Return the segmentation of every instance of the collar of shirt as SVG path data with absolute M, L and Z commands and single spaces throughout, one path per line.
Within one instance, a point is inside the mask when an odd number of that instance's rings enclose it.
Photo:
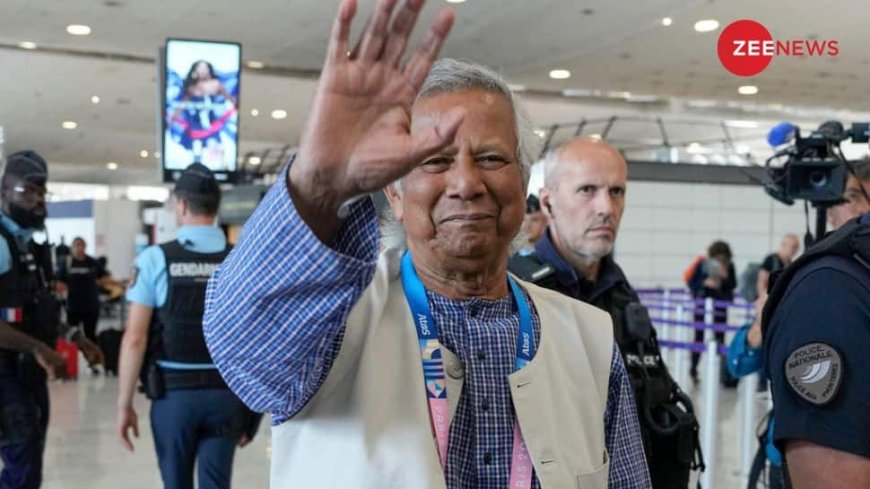
M 537 243 L 535 249 L 536 254 L 545 262 L 554 267 L 557 279 L 561 285 L 580 291 L 587 302 L 594 302 L 602 294 L 619 284 L 627 281 L 621 268 L 616 264 L 611 255 L 603 257 L 600 265 L 597 279 L 593 281 L 579 276 L 574 268 L 559 253 L 552 242 L 549 227 Z
M 226 249 L 226 238 L 221 228 L 215 226 L 203 225 L 192 225 L 179 228 L 177 232 L 177 241 L 190 251 L 198 253 L 215 253 Z
M 18 240 L 19 249 L 25 249 L 28 242 L 31 240 L 35 230 L 28 229 L 24 229 L 12 219 L 4 213 L 0 213 L 0 224 L 11 234 Z

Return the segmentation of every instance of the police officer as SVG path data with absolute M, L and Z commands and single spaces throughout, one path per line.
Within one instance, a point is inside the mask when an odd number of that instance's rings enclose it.
M 661 358 L 654 330 L 645 309 L 611 254 L 624 208 L 627 177 L 627 166 L 621 154 L 606 142 L 589 138 L 577 138 L 568 141 L 549 153 L 544 161 L 545 185 L 540 192 L 541 204 L 550 224 L 530 256 L 513 255 L 509 264 L 510 270 L 522 278 L 594 305 L 610 313 L 614 323 L 614 332 L 635 390 L 641 427 L 653 485 L 656 489 L 688 487 L 690 469 L 703 463 L 695 460 L 697 445 L 697 425 L 690 402 L 671 378 Z
M 221 198 L 221 191 L 211 172 L 202 164 L 193 164 L 185 170 L 176 184 L 174 195 L 175 213 L 179 227 L 176 240 L 146 249 L 137 259 L 135 275 L 127 293 L 130 304 L 127 327 L 123 338 L 120 357 L 118 408 L 118 434 L 124 446 L 133 451 L 129 430 L 138 438 L 138 417 L 131 401 L 141 372 L 145 394 L 152 400 L 151 423 L 161 475 L 166 489 L 192 489 L 196 462 L 199 487 L 206 489 L 230 488 L 232 464 L 236 444 L 243 446 L 250 442 L 259 422 L 228 388 L 213 365 L 203 337 L 202 318 L 206 286 L 212 271 L 220 264 L 230 251 L 225 235 L 215 222 Z
M 870 385 L 865 376 L 870 370 L 870 266 L 870 214 L 864 214 L 845 223 L 810 249 L 792 265 L 775 278 L 763 315 L 763 336 L 767 370 L 770 376 L 776 422 L 773 429 L 774 442 L 785 455 L 784 474 L 786 486 L 796 489 L 854 487 L 870 487 Z M 842 207 L 836 211 L 842 215 L 850 210 Z
M 78 329 L 65 327 L 60 322 L 60 305 L 51 291 L 52 268 L 49 248 L 32 241 L 32 233 L 43 228 L 46 215 L 45 195 L 48 174 L 46 161 L 33 151 L 23 151 L 9 155 L 0 184 L 1 211 L 0 218 L 0 330 L 0 376 L 0 455 L 4 465 L 0 480 L 0 489 L 37 488 L 41 486 L 43 455 L 49 418 L 49 398 L 46 380 L 64 372 L 65 360 L 51 349 L 59 335 L 64 335 L 68 340 L 77 342 L 90 363 L 101 363 L 101 353 L 97 347 L 86 340 Z

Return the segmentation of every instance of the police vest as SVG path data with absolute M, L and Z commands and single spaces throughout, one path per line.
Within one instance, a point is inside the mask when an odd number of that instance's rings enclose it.
M 205 343 L 202 324 L 207 283 L 212 273 L 223 261 L 232 248 L 228 245 L 226 249 L 217 253 L 197 253 L 187 250 L 177 241 L 159 245 L 165 255 L 168 284 L 166 303 L 156 311 L 155 317 L 157 324 L 152 325 L 158 334 L 159 343 L 156 354 L 156 359 L 185 363 L 212 364 L 212 359 Z
M 688 488 L 690 470 L 705 468 L 698 437 L 698 425 L 691 400 L 680 389 L 669 373 L 662 360 L 655 330 L 649 321 L 649 317 L 635 292 L 624 280 L 590 304 L 609 312 L 613 321 L 614 338 L 619 347 L 634 390 L 642 436 L 653 486 L 657 489 Z M 580 300 L 579 291 L 564 287 L 556 278 L 555 268 L 533 253 L 527 256 L 514 255 L 509 262 L 510 271 L 525 280 Z
M 28 244 L 27 251 L 23 252 L 18 248 L 17 239 L 0 224 L 0 236 L 6 241 L 12 262 L 10 270 L 0 276 L 0 318 L 21 331 L 53 347 L 58 335 L 61 306 L 51 291 L 49 281 L 51 270 L 50 256 L 46 253 L 47 247 L 35 243 L 31 240 Z
M 772 275 L 768 288 L 769 294 L 762 313 L 762 330 L 763 338 L 768 338 L 768 330 L 772 317 L 785 295 L 791 282 L 798 272 L 810 263 L 822 257 L 832 255 L 842 257 L 855 263 L 856 267 L 864 267 L 870 270 L 870 213 L 859 218 L 851 220 L 810 248 L 797 260 L 785 269 Z

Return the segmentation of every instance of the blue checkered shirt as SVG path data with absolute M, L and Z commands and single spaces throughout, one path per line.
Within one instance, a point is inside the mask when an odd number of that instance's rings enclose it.
M 282 179 L 272 188 L 245 227 L 238 245 L 209 282 L 203 328 L 214 360 L 230 387 L 254 410 L 272 413 L 273 424 L 280 424 L 299 412 L 318 390 L 337 355 L 349 312 L 373 277 L 378 251 L 378 219 L 369 199 L 356 203 L 331 249 L 317 239 L 296 212 Z M 458 302 L 426 291 L 442 344 L 460 358 L 466 370 L 464 385 L 450 430 L 446 476 L 448 489 L 505 489 L 509 483 L 514 415 L 507 377 L 514 368 L 518 315 L 511 295 L 492 301 L 475 298 Z M 614 346 L 607 404 L 604 419 L 607 450 L 611 457 L 609 488 L 650 488 L 650 484 L 631 386 L 619 352 Z M 533 307 L 536 343 L 540 334 L 540 321 Z M 532 488 L 541 488 L 535 477 Z

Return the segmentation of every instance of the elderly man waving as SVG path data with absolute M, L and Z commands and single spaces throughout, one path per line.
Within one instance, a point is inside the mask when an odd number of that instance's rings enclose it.
M 454 20 L 447 8 L 437 18 L 428 37 L 402 67 L 400 59 L 424 1 L 408 0 L 396 11 L 396 0 L 380 0 L 356 48 L 348 48 L 348 38 L 356 2 L 345 0 L 340 7 L 314 103 L 295 158 L 282 180 L 275 184 L 245 228 L 241 242 L 212 278 L 207 296 L 205 330 L 212 357 L 231 388 L 252 408 L 273 414 L 272 487 L 403 489 L 649 487 L 649 481 L 628 377 L 614 343 L 607 313 L 509 276 L 506 270 L 510 246 L 522 223 L 529 157 L 517 108 L 505 81 L 486 68 L 445 59 L 433 64 Z M 402 224 L 407 245 L 378 253 L 378 216 L 366 193 L 385 188 L 395 219 Z

